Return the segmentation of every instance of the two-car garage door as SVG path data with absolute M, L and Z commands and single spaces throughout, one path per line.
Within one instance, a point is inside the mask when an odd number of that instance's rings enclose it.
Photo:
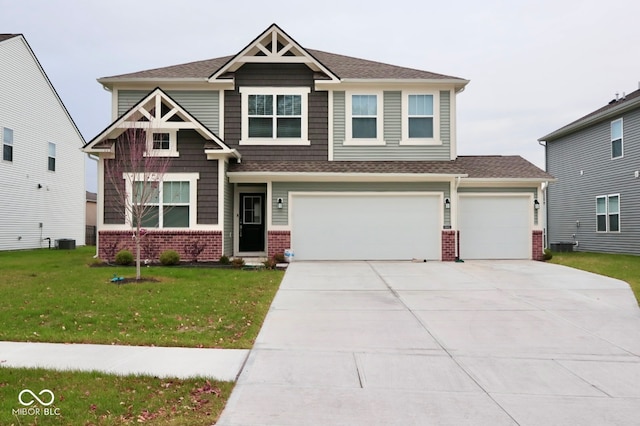
M 386 260 L 441 259 L 442 196 L 437 194 L 411 193 L 346 193 L 292 194 L 290 216 L 292 246 L 296 260 Z

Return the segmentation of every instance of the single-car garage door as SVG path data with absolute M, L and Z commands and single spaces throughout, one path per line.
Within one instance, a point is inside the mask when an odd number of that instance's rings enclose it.
M 464 195 L 460 194 L 459 200 L 460 258 L 465 259 L 531 259 L 531 252 L 533 203 L 530 196 L 488 195 Z
M 299 194 L 291 193 L 291 243 L 296 260 L 384 260 L 441 259 L 441 231 L 442 221 L 441 196 L 430 194 L 347 193 Z

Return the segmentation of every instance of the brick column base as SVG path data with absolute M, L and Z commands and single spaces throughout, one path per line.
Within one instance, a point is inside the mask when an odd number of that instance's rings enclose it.
M 457 244 L 456 235 L 459 239 L 459 231 L 451 230 L 442 230 L 442 252 L 441 256 L 443 261 L 456 261 L 456 242 Z
M 280 253 L 284 253 L 285 249 L 290 249 L 291 242 L 290 237 L 290 231 L 268 231 L 267 240 L 267 253 L 269 258 L 271 258 L 276 254 Z
M 534 230 L 532 233 L 532 259 L 535 260 L 540 261 L 544 260 L 543 234 L 543 230 Z
M 147 259 L 151 261 L 158 261 L 161 253 L 166 250 L 174 250 L 180 255 L 180 259 L 184 261 L 191 261 L 195 259 L 199 261 L 218 261 L 222 254 L 222 231 L 151 231 L 147 230 L 141 241 L 141 259 Z M 107 261 L 113 261 L 118 251 L 126 249 L 130 251 L 135 255 L 135 242 L 132 237 L 133 231 L 100 231 L 98 252 L 101 259 Z M 195 251 L 201 250 L 200 253 L 196 255 Z

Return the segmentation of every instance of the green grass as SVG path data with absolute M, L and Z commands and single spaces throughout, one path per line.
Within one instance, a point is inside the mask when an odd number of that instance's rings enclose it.
M 162 379 L 144 376 L 116 376 L 92 372 L 62 372 L 39 369 L 17 369 L 0 367 L 0 425 L 132 425 L 136 424 L 169 425 L 210 425 L 216 422 L 233 388 L 233 382 L 210 382 L 205 379 Z M 18 402 L 18 395 L 24 389 L 28 389 L 37 394 L 44 389 L 48 389 L 54 393 L 54 403 L 46 408 L 36 402 L 28 408 L 41 410 L 38 416 L 34 411 L 21 415 L 19 409 L 24 407 Z M 46 393 L 42 398 L 47 403 L 50 398 Z M 32 398 L 26 394 L 23 401 L 28 402 Z M 48 415 L 44 415 L 44 408 L 49 410 Z
M 236 348 L 251 348 L 283 276 L 282 271 L 254 271 L 208 268 L 161 267 L 157 266 L 142 269 L 142 278 L 152 278 L 158 281 L 117 285 L 110 282 L 113 275 L 135 277 L 135 267 L 89 267 L 96 249 L 89 247 L 82 247 L 76 250 L 44 250 L 0 252 L 0 330 L 0 340 L 17 341 L 203 347 Z
M 622 280 L 628 283 L 633 291 L 637 300 L 640 304 L 640 257 L 632 255 L 598 253 L 578 252 L 566 252 L 561 253 L 553 253 L 553 259 L 549 262 L 568 266 Z

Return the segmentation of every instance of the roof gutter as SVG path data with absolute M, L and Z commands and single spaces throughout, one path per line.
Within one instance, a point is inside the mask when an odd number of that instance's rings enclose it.
M 231 183 L 257 182 L 257 180 L 270 181 L 341 181 L 360 182 L 383 181 L 408 182 L 441 181 L 444 179 L 453 179 L 468 176 L 465 174 L 440 174 L 418 173 L 366 173 L 344 172 L 333 173 L 329 172 L 228 172 L 227 175 Z

